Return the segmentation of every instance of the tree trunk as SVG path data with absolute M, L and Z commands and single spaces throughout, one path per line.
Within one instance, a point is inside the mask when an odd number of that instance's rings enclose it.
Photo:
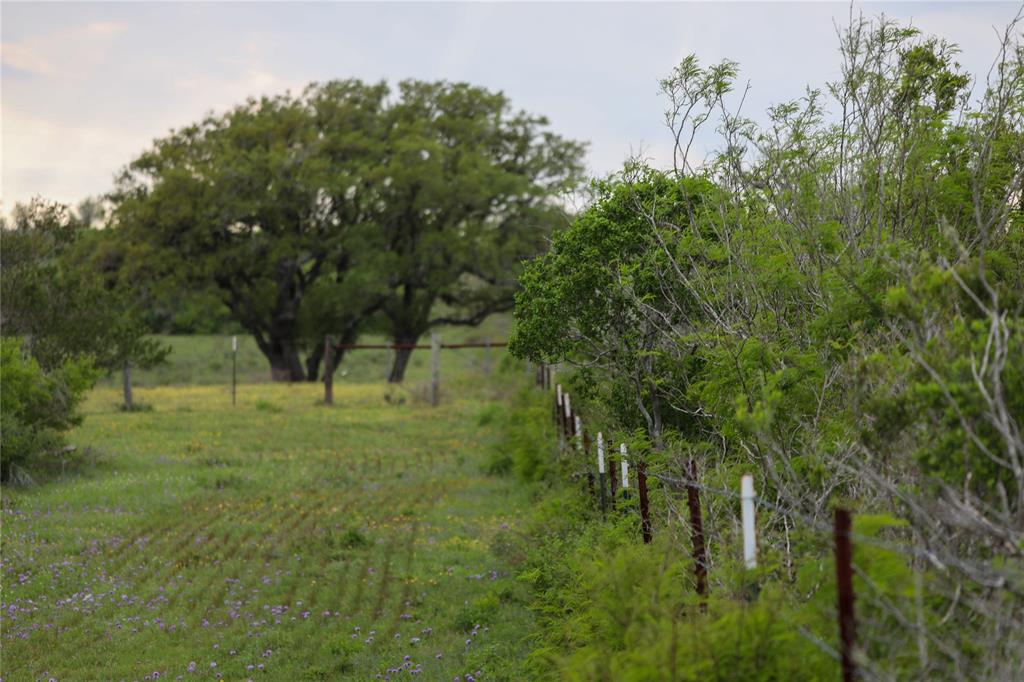
M 403 383 L 405 372 L 408 366 L 409 360 L 413 352 L 413 348 L 397 348 L 395 351 L 394 361 L 388 379 L 388 383 Z M 416 339 L 395 339 L 393 343 L 400 344 L 412 344 L 416 342 Z
M 280 346 L 278 350 L 265 353 L 271 366 L 272 380 L 276 382 L 299 382 L 305 380 L 305 373 L 296 348 L 291 344 L 274 344 Z
M 307 382 L 315 382 L 319 379 L 320 366 L 324 356 L 324 348 L 323 344 L 315 344 L 312 351 L 307 355 L 305 363 L 306 369 L 306 374 L 305 378 Z M 339 358 L 335 350 L 335 366 L 336 368 Z
M 317 381 L 320 375 L 320 367 L 323 362 L 325 349 L 322 343 L 315 345 L 313 350 L 306 358 L 306 381 L 312 382 Z M 363 321 L 361 317 L 350 322 L 342 334 L 332 337 L 337 345 L 347 345 L 355 343 L 358 337 L 359 322 Z M 335 374 L 345 354 L 346 350 L 335 348 L 333 359 L 333 369 Z
M 124 404 L 125 408 L 129 411 L 133 409 L 133 399 L 131 379 L 131 367 L 129 362 L 125 361 L 123 368 L 123 384 Z

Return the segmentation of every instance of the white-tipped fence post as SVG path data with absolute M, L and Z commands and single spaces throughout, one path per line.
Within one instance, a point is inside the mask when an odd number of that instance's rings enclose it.
M 756 537 L 755 514 L 755 493 L 752 475 L 744 475 L 741 480 L 741 502 L 744 558 L 744 562 L 747 569 L 755 569 L 757 564 L 756 555 Z
M 583 438 L 582 433 L 582 426 L 580 417 L 577 414 L 574 418 L 574 436 L 575 446 L 578 451 L 582 450 L 582 444 Z
M 628 499 L 629 497 L 629 476 L 628 453 L 626 444 L 622 443 L 620 447 L 621 473 L 621 485 L 623 493 L 623 498 Z
M 564 425 L 563 410 L 564 400 L 561 383 L 556 385 L 556 428 L 558 432 L 559 448 L 564 447 L 564 433 L 565 429 Z
M 570 396 L 568 392 L 563 392 L 563 426 L 565 431 L 564 436 L 564 442 L 566 447 L 571 447 L 571 441 L 572 437 L 573 425 L 571 405 Z
M 756 495 L 752 475 L 744 475 L 741 480 L 741 504 L 743 537 L 744 563 L 746 568 L 749 573 L 747 581 L 745 598 L 749 601 L 756 600 L 759 590 L 758 583 L 754 572 L 757 566 L 757 551 L 755 505 Z
M 605 469 L 604 446 L 603 436 L 602 432 L 597 432 L 597 459 L 599 482 L 602 517 L 606 514 L 607 507 L 605 487 L 605 482 L 606 474 Z

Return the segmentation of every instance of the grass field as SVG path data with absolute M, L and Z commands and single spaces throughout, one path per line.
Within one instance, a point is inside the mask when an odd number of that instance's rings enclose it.
M 394 389 L 380 383 L 338 383 L 334 408 L 320 406 L 322 385 L 242 384 L 236 408 L 225 385 L 140 388 L 138 397 L 151 411 L 121 413 L 117 388 L 100 386 L 87 398 L 84 423 L 70 435 L 73 443 L 101 454 L 98 463 L 35 488 L 3 491 L 2 680 L 275 679 L 367 679 L 414 675 L 427 679 L 516 679 L 514 663 L 522 654 L 531 622 L 522 591 L 494 549 L 517 532 L 517 517 L 530 502 L 525 491 L 510 480 L 483 476 L 480 465 L 494 435 L 479 414 L 527 379 L 523 372 L 481 374 L 470 360 L 449 357 L 443 405 L 433 409 L 416 399 L 416 388 Z

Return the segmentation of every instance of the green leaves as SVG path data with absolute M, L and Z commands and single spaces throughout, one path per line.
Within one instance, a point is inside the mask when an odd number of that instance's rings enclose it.
M 394 93 L 385 85 L 349 80 L 309 85 L 301 95 L 255 98 L 224 114 L 212 116 L 158 141 L 125 170 L 117 192 L 117 222 L 135 244 L 146 245 L 156 271 L 198 290 L 214 287 L 236 320 L 252 333 L 279 379 L 315 378 L 326 333 L 351 342 L 372 316 L 382 314 L 397 341 L 413 341 L 439 320 L 429 317 L 437 302 L 447 306 L 446 322 L 475 324 L 492 311 L 508 308 L 520 260 L 537 253 L 561 213 L 550 199 L 575 185 L 581 166 L 582 145 L 549 133 L 545 119 L 512 110 L 506 96 L 462 83 L 402 81 Z M 300 364 L 300 352 L 311 354 L 307 369 Z

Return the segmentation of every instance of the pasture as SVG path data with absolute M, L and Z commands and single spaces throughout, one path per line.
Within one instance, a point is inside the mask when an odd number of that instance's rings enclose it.
M 429 679 L 515 679 L 510 663 L 522 654 L 531 621 L 523 591 L 496 550 L 517 532 L 517 517 L 530 504 L 527 492 L 512 480 L 484 476 L 480 466 L 495 437 L 481 408 L 501 399 L 529 378 L 520 368 L 483 373 L 473 359 L 445 357 L 445 398 L 437 409 L 417 400 L 417 389 L 338 380 L 333 409 L 321 406 L 322 384 L 242 384 L 233 408 L 228 385 L 141 387 L 136 398 L 152 409 L 130 413 L 119 411 L 116 385 L 101 385 L 87 397 L 84 423 L 71 433 L 71 442 L 97 460 L 33 488 L 4 490 L 3 506 L 2 678 L 8 680 L 277 679 L 364 679 L 416 675 Z M 417 352 L 411 375 L 429 357 Z

